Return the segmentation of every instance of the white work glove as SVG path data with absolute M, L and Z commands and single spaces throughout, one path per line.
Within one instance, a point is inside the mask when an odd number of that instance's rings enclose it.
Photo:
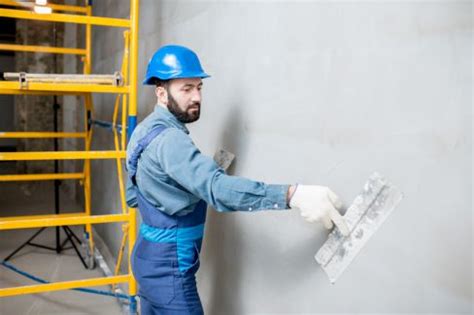
M 338 210 L 342 210 L 342 203 L 335 193 L 325 186 L 307 185 L 298 185 L 291 198 L 289 204 L 290 208 L 295 209 L 299 209 L 303 218 L 309 222 L 314 222 L 321 221 L 327 229 L 331 229 L 334 223 L 343 235 L 347 236 L 349 233 L 349 228 Z

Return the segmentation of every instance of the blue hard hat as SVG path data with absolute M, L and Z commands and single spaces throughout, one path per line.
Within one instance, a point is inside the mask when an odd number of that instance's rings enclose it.
M 183 46 L 173 45 L 166 45 L 157 50 L 153 56 L 149 61 L 145 78 L 142 84 L 149 85 L 153 85 L 155 80 L 155 79 L 166 80 L 182 78 L 206 78 L 210 76 L 205 73 L 196 54 L 191 50 Z

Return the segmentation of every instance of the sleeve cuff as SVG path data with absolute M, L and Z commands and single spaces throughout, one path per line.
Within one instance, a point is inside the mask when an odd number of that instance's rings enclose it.
M 266 190 L 266 196 L 263 202 L 263 208 L 271 210 L 285 210 L 289 209 L 287 203 L 287 193 L 290 185 L 267 185 Z

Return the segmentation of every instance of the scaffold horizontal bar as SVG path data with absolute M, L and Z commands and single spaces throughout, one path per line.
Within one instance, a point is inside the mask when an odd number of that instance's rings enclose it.
M 85 179 L 84 173 L 45 173 L 43 174 L 16 174 L 0 175 L 0 182 L 21 181 L 29 181 L 50 180 L 57 180 L 80 179 Z
M 0 289 L 0 297 L 5 297 L 19 295 L 31 294 L 45 292 L 65 290 L 83 287 L 90 287 L 108 285 L 116 283 L 125 283 L 130 281 L 131 275 L 127 274 L 128 275 L 123 275 L 107 277 L 94 278 L 60 282 L 14 287 L 10 288 L 6 288 Z
M 102 159 L 107 159 L 126 158 L 126 151 L 44 151 L 42 152 L 0 152 L 0 161 L 14 161 L 37 160 L 67 160 Z
M 85 94 L 91 92 L 85 92 L 63 91 L 47 91 L 29 90 L 19 89 L 21 90 L 0 89 L 0 95 L 47 95 L 45 96 L 52 95 L 60 95 L 77 96 L 81 96 Z
M 65 54 L 86 55 L 86 49 L 70 48 L 63 47 L 41 46 L 24 45 L 6 44 L 0 44 L 0 50 L 6 51 L 29 52 L 42 53 Z
M 83 132 L 0 132 L 0 138 L 86 138 L 87 134 Z
M 130 220 L 130 215 L 128 214 L 89 215 L 85 213 L 71 213 L 67 214 L 61 214 L 26 216 L 4 217 L 0 217 L 0 230 L 26 229 L 31 228 L 49 227 L 69 225 L 101 224 L 108 223 L 125 222 Z
M 20 82 L 0 81 L 0 94 L 40 94 L 38 93 L 27 93 L 31 91 L 55 92 L 51 95 L 57 95 L 62 93 L 60 92 L 76 92 L 74 93 L 68 93 L 68 94 L 95 93 L 106 93 L 129 94 L 129 86 L 113 86 L 94 84 L 69 84 L 47 83 L 37 83 L 31 82 L 27 84 L 27 87 L 22 87 Z M 7 90 L 11 91 L 15 90 L 20 92 L 18 93 L 2 93 L 2 90 Z
M 52 4 L 48 3 L 47 6 L 48 7 L 55 11 L 77 12 L 80 13 L 87 13 L 87 7 L 79 6 L 64 5 Z M 24 8 L 33 9 L 33 8 L 35 4 L 34 2 L 25 2 L 27 1 L 20 2 L 12 0 L 0 0 L 0 5 L 2 5 L 14 7 L 20 7 Z
M 97 17 L 67 14 L 52 13 L 50 14 L 38 14 L 31 11 L 12 9 L 0 9 L 0 17 L 13 18 L 19 19 L 34 20 L 53 22 L 59 22 L 81 24 L 87 24 L 101 26 L 121 27 L 130 28 L 130 20 L 126 19 L 111 18 L 105 17 Z

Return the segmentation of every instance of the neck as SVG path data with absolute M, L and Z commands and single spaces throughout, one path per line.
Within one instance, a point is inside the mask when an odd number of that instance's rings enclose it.
M 159 106 L 160 106 L 168 110 L 167 105 L 163 104 L 158 101 L 156 105 Z

